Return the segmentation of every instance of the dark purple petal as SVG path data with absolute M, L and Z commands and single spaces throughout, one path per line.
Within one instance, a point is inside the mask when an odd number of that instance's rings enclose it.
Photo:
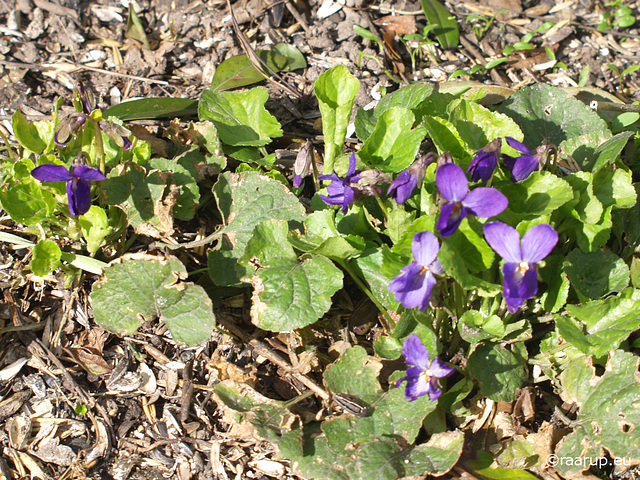
M 299 188 L 303 183 L 303 177 L 297 174 L 294 174 L 293 183 L 293 187 L 295 188 Z
M 67 192 L 70 212 L 72 217 L 86 213 L 90 209 L 91 203 L 90 193 L 91 183 L 89 180 L 83 179 L 74 179 L 67 182 Z
M 94 181 L 98 181 L 106 179 L 105 175 L 98 169 L 84 165 L 78 165 L 73 170 L 73 176 L 83 179 Z
M 467 173 L 470 174 L 472 182 L 480 180 L 487 182 L 491 177 L 497 165 L 497 152 L 487 152 L 483 149 L 478 152 L 467 169 Z
M 417 334 L 410 334 L 405 340 L 403 344 L 402 353 L 406 363 L 413 366 L 418 367 L 422 370 L 426 370 L 429 366 L 429 352 Z M 410 375 L 409 369 L 406 374 Z
M 456 369 L 452 367 L 447 367 L 445 363 L 441 361 L 438 357 L 435 357 L 428 369 L 431 372 L 432 378 L 442 378 L 452 374 Z
M 123 143 L 122 148 L 125 150 L 130 150 L 132 146 L 132 141 L 127 137 L 123 136 L 122 139 Z
M 442 206 L 439 217 L 436 223 L 436 228 L 443 237 L 449 237 L 456 231 L 467 213 L 467 208 L 456 202 L 447 202 Z
M 435 401 L 441 396 L 442 392 L 441 388 L 437 388 L 436 383 L 437 379 L 435 377 L 431 377 L 429 384 L 430 387 L 428 393 L 429 393 L 430 401 Z
M 524 261 L 534 263 L 539 262 L 549 255 L 557 243 L 559 238 L 557 233 L 549 224 L 540 224 L 531 228 L 522 238 L 521 245 L 522 257 Z
M 509 170 L 513 170 L 514 167 L 517 160 L 517 158 L 504 154 L 503 155 L 503 161 L 505 165 Z M 512 180 L 513 182 L 513 177 Z
M 474 215 L 483 218 L 489 218 L 497 215 L 503 212 L 508 205 L 508 200 L 506 196 L 494 188 L 479 187 L 472 190 L 464 199 L 461 203 Z
M 508 144 L 508 145 L 522 153 L 529 155 L 531 155 L 531 151 L 522 143 L 512 137 L 511 137 L 506 136 L 505 139 Z
M 320 199 L 325 203 L 328 205 L 338 205 L 342 206 L 344 202 L 344 195 L 337 197 L 328 196 L 321 194 L 317 194 Z
M 527 178 L 534 171 L 540 166 L 538 155 L 526 155 L 522 156 L 515 160 L 515 164 L 513 165 L 512 170 L 511 181 L 516 182 L 521 181 Z
M 50 164 L 44 164 L 35 168 L 31 171 L 31 175 L 38 180 L 44 182 L 58 182 L 71 180 L 73 176 L 65 166 Z
M 344 191 L 342 206 L 342 213 L 346 215 L 347 212 L 350 205 L 354 200 L 355 196 L 355 191 L 350 187 L 346 187 L 345 186 Z
M 424 267 L 430 267 L 437 257 L 437 254 L 440 248 L 439 242 L 433 233 L 429 231 L 423 231 L 415 234 L 412 241 L 412 252 L 416 263 Z
M 352 176 L 356 173 L 356 156 L 354 151 L 350 156 L 349 159 L 349 167 L 347 173 L 345 177 L 347 179 Z
M 469 190 L 468 181 L 464 172 L 457 164 L 444 164 L 437 169 L 436 174 L 436 183 L 439 190 L 446 200 L 451 201 L 460 201 L 465 198 Z
M 321 175 L 317 178 L 322 181 L 328 180 L 331 180 L 339 182 L 340 182 L 344 181 L 340 178 L 338 176 L 336 173 L 331 173 L 333 174 L 325 175 Z
M 418 307 L 420 311 L 424 311 L 429 305 L 429 299 L 432 288 L 437 283 L 430 270 L 414 262 L 402 269 L 399 275 L 392 280 L 389 285 L 389 292 L 395 293 L 395 299 L 406 308 L 409 309 Z
M 398 204 L 404 204 L 410 197 L 417 185 L 418 179 L 416 175 L 412 175 L 405 169 L 391 184 L 388 189 L 387 194 L 388 196 L 392 196 Z
M 485 238 L 489 244 L 505 261 L 510 262 L 519 263 L 523 260 L 520 244 L 520 235 L 515 229 L 501 222 L 487 223 L 484 227 L 484 234 Z
M 508 306 L 511 307 L 510 312 L 514 314 L 513 309 L 517 310 L 526 300 L 532 297 L 536 294 L 538 289 L 537 278 L 537 271 L 535 265 L 525 262 L 519 263 L 505 263 L 502 270 L 504 275 L 503 286 L 503 295 Z

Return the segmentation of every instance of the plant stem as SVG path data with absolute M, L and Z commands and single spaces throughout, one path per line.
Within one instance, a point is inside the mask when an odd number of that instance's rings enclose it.
M 377 307 L 382 314 L 384 315 L 388 322 L 391 327 L 395 327 L 395 321 L 392 319 L 387 310 L 381 303 L 369 288 L 357 274 L 353 270 L 346 260 L 337 260 L 337 262 L 351 277 L 358 286 L 370 299 Z

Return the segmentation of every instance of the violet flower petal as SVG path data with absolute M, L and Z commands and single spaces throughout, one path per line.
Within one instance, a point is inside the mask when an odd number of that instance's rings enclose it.
M 476 155 L 467 169 L 467 173 L 471 175 L 471 180 L 475 182 L 479 180 L 486 182 L 490 179 L 497 165 L 497 152 L 487 152 L 482 148 Z
M 519 263 L 523 261 L 522 252 L 520 246 L 520 235 L 515 229 L 501 222 L 491 222 L 484 225 L 484 234 L 485 238 L 489 244 L 506 262 Z
M 467 209 L 458 202 L 447 202 L 442 207 L 436 224 L 436 228 L 443 237 L 448 237 L 455 233 L 467 213 Z
M 438 357 L 435 357 L 429 366 L 429 370 L 432 374 L 432 378 L 441 378 L 447 376 L 451 374 L 456 370 L 452 367 L 447 367 L 445 363 L 441 361 Z
M 429 352 L 417 334 L 411 334 L 406 339 L 403 345 L 402 353 L 406 363 L 420 368 L 426 370 L 429 366 Z
M 508 200 L 506 196 L 494 188 L 479 187 L 472 190 L 464 199 L 462 203 L 470 212 L 476 216 L 483 218 L 489 218 L 497 215 L 503 212 L 506 208 L 508 204 Z
M 535 263 L 539 262 L 549 255 L 559 240 L 558 233 L 548 224 L 539 224 L 527 231 L 522 238 L 521 245 L 522 256 L 523 260 L 531 263 Z
M 389 292 L 394 293 L 395 299 L 407 309 L 418 308 L 421 312 L 428 308 L 431 291 L 436 282 L 435 278 L 429 270 L 414 262 L 401 269 L 401 273 L 391 281 L 388 288 Z
M 404 204 L 410 197 L 414 190 L 417 186 L 418 180 L 416 175 L 411 175 L 407 170 L 403 170 L 400 174 L 390 185 L 387 191 L 387 195 L 393 197 L 398 204 Z
M 433 233 L 429 231 L 424 231 L 415 234 L 412 241 L 412 252 L 416 263 L 422 266 L 428 267 L 432 265 L 437 258 L 437 254 L 440 248 L 439 242 Z
M 508 307 L 511 307 L 510 312 L 514 314 L 513 309 L 517 310 L 526 300 L 534 296 L 538 292 L 537 271 L 535 264 L 523 262 L 519 264 L 515 263 L 505 263 L 502 270 L 504 278 L 503 283 L 503 296 Z
M 505 139 L 508 144 L 508 145 L 522 153 L 529 155 L 531 155 L 531 151 L 522 143 L 512 137 L 505 137 Z
M 539 167 L 539 157 L 535 155 L 526 155 L 515 159 L 515 162 L 511 168 L 512 172 L 511 179 L 514 183 L 521 181 L 529 177 L 529 175 Z
M 449 163 L 451 164 L 445 164 L 439 167 L 436 172 L 436 183 L 439 190 L 446 200 L 451 201 L 460 201 L 465 198 L 469 190 L 468 181 L 462 168 L 455 164 Z
M 79 178 L 67 182 L 67 192 L 70 212 L 72 217 L 85 214 L 90 209 L 91 203 L 90 192 L 91 184 L 90 180 Z
M 105 180 L 106 176 L 98 169 L 84 165 L 77 165 L 73 170 L 73 176 L 76 177 L 92 181 L 96 181 Z
M 35 168 L 31 171 L 31 175 L 38 180 L 44 182 L 58 182 L 71 180 L 73 176 L 65 166 L 50 164 L 44 164 Z

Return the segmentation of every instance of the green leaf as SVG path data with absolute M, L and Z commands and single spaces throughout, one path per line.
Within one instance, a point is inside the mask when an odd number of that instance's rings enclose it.
M 378 103 L 374 109 L 366 110 L 359 108 L 356 114 L 354 122 L 357 136 L 363 142 L 367 140 L 375 128 L 379 116 L 392 107 L 402 107 L 411 110 L 416 117 L 416 121 L 420 122 L 423 115 L 427 113 L 434 115 L 433 109 L 427 109 L 426 104 L 432 103 L 428 101 L 434 92 L 434 85 L 424 82 L 416 82 L 384 96 Z
M 120 103 L 109 108 L 103 112 L 103 117 L 107 118 L 111 116 L 119 118 L 124 121 L 167 118 L 172 119 L 177 117 L 181 118 L 193 116 L 196 116 L 198 112 L 198 101 L 190 99 L 166 97 L 151 97 L 135 100 L 128 100 Z
M 320 75 L 314 84 L 314 90 L 317 97 L 322 118 L 323 132 L 325 145 L 324 174 L 332 174 L 335 158 L 342 150 L 346 135 L 347 126 L 351 116 L 354 102 L 361 83 L 352 75 L 344 65 L 339 65 Z
M 605 450 L 613 459 L 621 459 L 627 462 L 637 461 L 640 457 L 640 385 L 637 378 L 638 357 L 632 353 L 617 350 L 610 355 L 603 374 L 597 377 L 592 366 L 586 365 L 592 372 L 592 376 L 582 375 L 579 379 L 584 388 L 575 390 L 580 410 L 573 426 L 573 432 L 561 440 L 555 452 L 558 458 L 564 460 L 556 465 L 555 469 L 566 478 L 576 477 L 591 466 L 584 460 L 600 458 Z M 572 388 L 578 379 L 565 376 L 563 380 L 568 388 Z M 578 465 L 577 459 L 583 460 Z M 588 372 L 583 367 L 582 372 Z
M 42 277 L 51 273 L 58 267 L 60 266 L 61 254 L 61 249 L 54 241 L 47 239 L 40 241 L 33 247 L 31 260 L 29 266 L 32 272 L 36 275 Z
M 239 283 L 235 268 L 237 261 L 244 253 L 246 245 L 256 226 L 264 221 L 269 219 L 301 222 L 304 218 L 304 208 L 295 195 L 280 182 L 254 172 L 244 172 L 238 173 L 224 172 L 219 178 L 212 191 L 223 219 L 224 225 L 220 232 L 224 238 L 220 249 L 209 252 L 208 257 L 209 274 L 216 285 L 231 285 Z
M 458 430 L 453 430 L 432 435 L 427 443 L 416 446 L 405 458 L 405 475 L 412 475 L 421 477 L 428 473 L 432 475 L 439 476 L 443 475 L 450 471 L 456 464 L 461 456 L 464 443 L 464 434 Z
M 539 145 L 544 141 L 557 145 L 568 139 L 581 136 L 590 132 L 608 130 L 606 122 L 599 117 L 597 113 L 580 101 L 570 96 L 562 89 L 540 84 L 517 91 L 502 104 L 498 111 L 511 117 L 522 129 L 525 138 L 530 145 Z
M 387 172 L 400 172 L 409 166 L 415 158 L 426 132 L 422 127 L 411 129 L 415 119 L 414 114 L 409 110 L 403 107 L 391 107 L 382 114 L 378 119 L 376 126 L 358 154 L 359 158 L 369 166 Z
M 456 128 L 462 138 L 471 149 L 478 150 L 486 146 L 488 143 L 497 138 L 512 137 L 519 141 L 523 140 L 523 134 L 520 128 L 511 118 L 504 114 L 493 112 L 475 102 L 464 99 L 460 99 L 453 102 L 450 107 L 451 111 L 449 119 Z
M 484 340 L 493 339 L 501 339 L 505 336 L 506 328 L 504 322 L 497 315 L 493 315 L 486 317 L 479 312 L 474 310 L 468 310 L 463 315 L 458 323 L 458 330 L 462 339 L 468 342 L 472 346 Z
M 495 468 L 490 466 L 494 463 L 494 455 L 488 452 L 480 451 L 476 451 L 476 459 L 466 459 L 461 463 L 475 476 L 483 480 L 536 480 L 539 478 L 525 470 L 513 468 Z
M 198 110 L 200 120 L 211 120 L 217 128 L 220 140 L 227 145 L 236 146 L 264 146 L 271 142 L 272 138 L 282 136 L 282 131 L 279 123 L 264 107 L 268 97 L 268 91 L 260 86 L 243 92 L 215 92 L 210 89 L 204 90 L 201 95 Z
M 528 377 L 528 371 L 526 365 L 528 355 L 523 343 L 516 343 L 508 345 L 493 343 L 486 343 L 478 346 L 470 355 L 468 361 L 468 366 L 470 374 L 477 379 L 480 384 L 480 390 L 483 395 L 495 401 L 503 401 L 510 402 L 515 399 L 516 390 L 524 385 Z
M 101 184 L 106 204 L 117 206 L 125 212 L 128 222 L 137 233 L 157 238 L 161 238 L 173 231 L 173 208 L 179 193 L 179 186 L 170 186 L 167 193 L 168 175 L 157 170 L 153 170 L 147 173 L 144 167 L 130 163 L 119 165 L 110 171 L 107 178 Z
M 599 144 L 594 153 L 592 162 L 587 167 L 587 169 L 595 172 L 605 165 L 614 164 L 621 154 L 630 139 L 635 134 L 631 131 L 625 131 L 614 136 Z
M 191 220 L 195 214 L 196 208 L 200 200 L 200 192 L 194 175 L 196 174 L 195 163 L 205 164 L 205 157 L 197 151 L 188 151 L 180 157 L 174 159 L 158 158 L 154 158 L 149 161 L 147 165 L 148 168 L 170 173 L 170 183 L 178 189 L 177 196 L 173 210 L 175 218 L 185 221 Z M 193 158 L 185 157 L 187 155 Z
M 426 115 L 423 118 L 423 125 L 427 130 L 427 135 L 433 142 L 439 153 L 450 152 L 454 158 L 458 161 L 460 166 L 465 170 L 471 162 L 471 149 L 461 137 L 459 133 L 453 124 L 447 120 L 437 117 Z
M 570 284 L 564 273 L 563 267 L 564 257 L 559 255 L 550 256 L 545 259 L 545 267 L 539 270 L 539 274 L 547 286 L 540 297 L 540 301 L 543 307 L 546 312 L 554 313 L 561 309 L 567 301 Z
M 499 190 L 510 200 L 507 212 L 516 214 L 519 219 L 533 219 L 550 213 L 574 198 L 573 189 L 566 181 L 548 172 L 534 172 L 525 181 L 503 186 Z
M 629 208 L 635 205 L 637 198 L 635 188 L 633 187 L 631 173 L 621 169 L 614 170 L 606 168 L 602 168 L 595 173 L 593 182 L 594 186 L 594 192 L 605 208 L 612 206 L 616 208 Z
M 105 237 L 111 233 L 113 229 L 109 224 L 109 220 L 106 211 L 100 207 L 92 205 L 89 211 L 78 217 L 78 223 L 80 227 L 87 246 L 87 251 L 93 256 L 103 244 Z
M 128 17 L 125 35 L 128 38 L 139 41 L 141 43 L 142 43 L 145 49 L 150 50 L 150 47 L 147 36 L 144 30 L 144 28 L 132 4 L 130 4 L 128 11 Z
M 84 256 L 82 255 L 78 255 L 66 252 L 61 252 L 61 259 L 66 262 L 79 269 L 98 275 L 102 274 L 107 265 L 106 263 L 91 257 Z
M 591 299 L 596 299 L 614 292 L 619 292 L 628 286 L 630 277 L 629 268 L 623 260 L 609 250 L 599 250 L 589 253 L 584 253 L 578 249 L 574 249 L 568 255 L 565 270 L 573 287 L 582 295 Z
M 305 255 L 299 261 L 284 257 L 273 259 L 264 263 L 250 281 L 254 289 L 251 312 L 252 322 L 262 329 L 273 331 L 289 331 L 309 325 L 315 322 L 331 308 L 331 297 L 342 288 L 342 272 L 326 257 Z
M 611 349 L 617 348 L 631 333 L 637 330 L 640 317 L 640 290 L 628 288 L 614 297 L 610 297 L 604 300 L 594 300 L 582 305 L 567 305 L 568 316 L 556 314 L 555 319 L 558 331 L 566 340 L 586 354 L 591 354 L 597 357 L 604 355 Z
M 43 139 L 39 130 L 33 122 L 29 122 L 22 112 L 20 110 L 16 110 L 12 116 L 12 128 L 17 139 L 27 150 L 38 154 L 42 154 L 47 146 L 47 142 Z M 53 128 L 51 125 L 50 127 L 51 131 Z
M 359 256 L 365 248 L 365 242 L 363 238 L 356 235 L 343 235 L 338 232 L 334 222 L 335 211 L 331 210 L 322 210 L 311 213 L 304 221 L 305 231 L 304 235 L 297 231 L 290 232 L 289 237 L 289 242 L 297 249 L 303 252 L 322 255 L 334 260 L 347 260 L 351 258 Z
M 491 265 L 494 254 L 492 250 L 481 236 L 468 227 L 468 223 L 464 228 L 465 233 L 458 232 L 442 243 L 438 256 L 440 262 L 445 272 L 456 280 L 464 288 L 468 290 L 478 290 L 479 296 L 493 297 L 502 290 L 501 286 L 487 281 L 475 276 L 472 272 L 484 271 Z M 463 224 L 468 221 L 463 220 Z
M 382 268 L 383 260 L 383 254 L 381 249 L 370 250 L 365 251 L 362 255 L 355 259 L 355 264 L 359 273 L 368 285 L 375 297 L 387 308 L 394 311 L 399 305 L 395 300 L 393 294 L 389 292 L 388 288 L 390 281 L 394 278 L 385 275 Z
M 10 183 L 0 187 L 0 203 L 5 211 L 15 222 L 27 225 L 33 225 L 43 223 L 53 219 L 53 215 L 56 204 L 53 194 L 44 186 L 34 180 L 30 180 L 24 183 Z
M 187 277 L 186 267 L 174 256 L 160 257 L 138 253 L 125 255 L 109 264 L 100 280 L 94 283 L 91 294 L 91 302 L 96 322 L 107 330 L 122 336 L 132 334 L 146 321 L 151 321 L 158 318 L 166 324 L 174 340 L 191 345 L 195 345 L 209 338 L 215 322 L 210 299 L 202 287 L 182 281 Z
M 265 80 L 265 75 L 260 72 L 252 63 L 246 54 L 233 56 L 223 61 L 217 68 L 210 87 L 213 92 L 219 92 L 254 84 Z M 273 50 L 256 50 L 255 52 L 271 69 L 277 73 L 284 71 L 288 72 L 297 69 L 306 68 L 306 62 L 303 56 L 295 47 L 282 43 L 275 46 Z
M 444 49 L 453 49 L 457 47 L 459 42 L 459 31 L 456 19 L 443 5 L 436 0 L 421 0 L 421 4 L 429 25 L 438 25 L 438 28 L 433 29 L 433 33 L 441 47 Z
M 355 346 L 346 350 L 338 360 L 327 368 L 324 376 L 326 386 L 331 392 L 351 395 L 363 402 L 371 409 L 370 416 L 339 418 L 324 423 L 322 429 L 332 447 L 344 449 L 350 442 L 362 440 L 374 435 L 379 438 L 383 436 L 401 436 L 409 443 L 413 443 L 419 434 L 424 418 L 437 407 L 437 402 L 431 402 L 427 394 L 412 402 L 407 401 L 402 388 L 391 388 L 385 393 L 381 388 L 377 378 L 376 361 L 373 357 L 369 357 L 363 347 Z

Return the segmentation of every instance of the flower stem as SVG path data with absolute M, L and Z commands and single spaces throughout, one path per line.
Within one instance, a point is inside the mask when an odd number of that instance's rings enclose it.
M 377 298 L 365 283 L 356 273 L 349 264 L 346 260 L 336 260 L 339 265 L 347 272 L 358 286 L 371 300 L 375 304 L 379 310 L 384 316 L 392 328 L 395 327 L 395 321 L 392 319 L 387 310 Z

